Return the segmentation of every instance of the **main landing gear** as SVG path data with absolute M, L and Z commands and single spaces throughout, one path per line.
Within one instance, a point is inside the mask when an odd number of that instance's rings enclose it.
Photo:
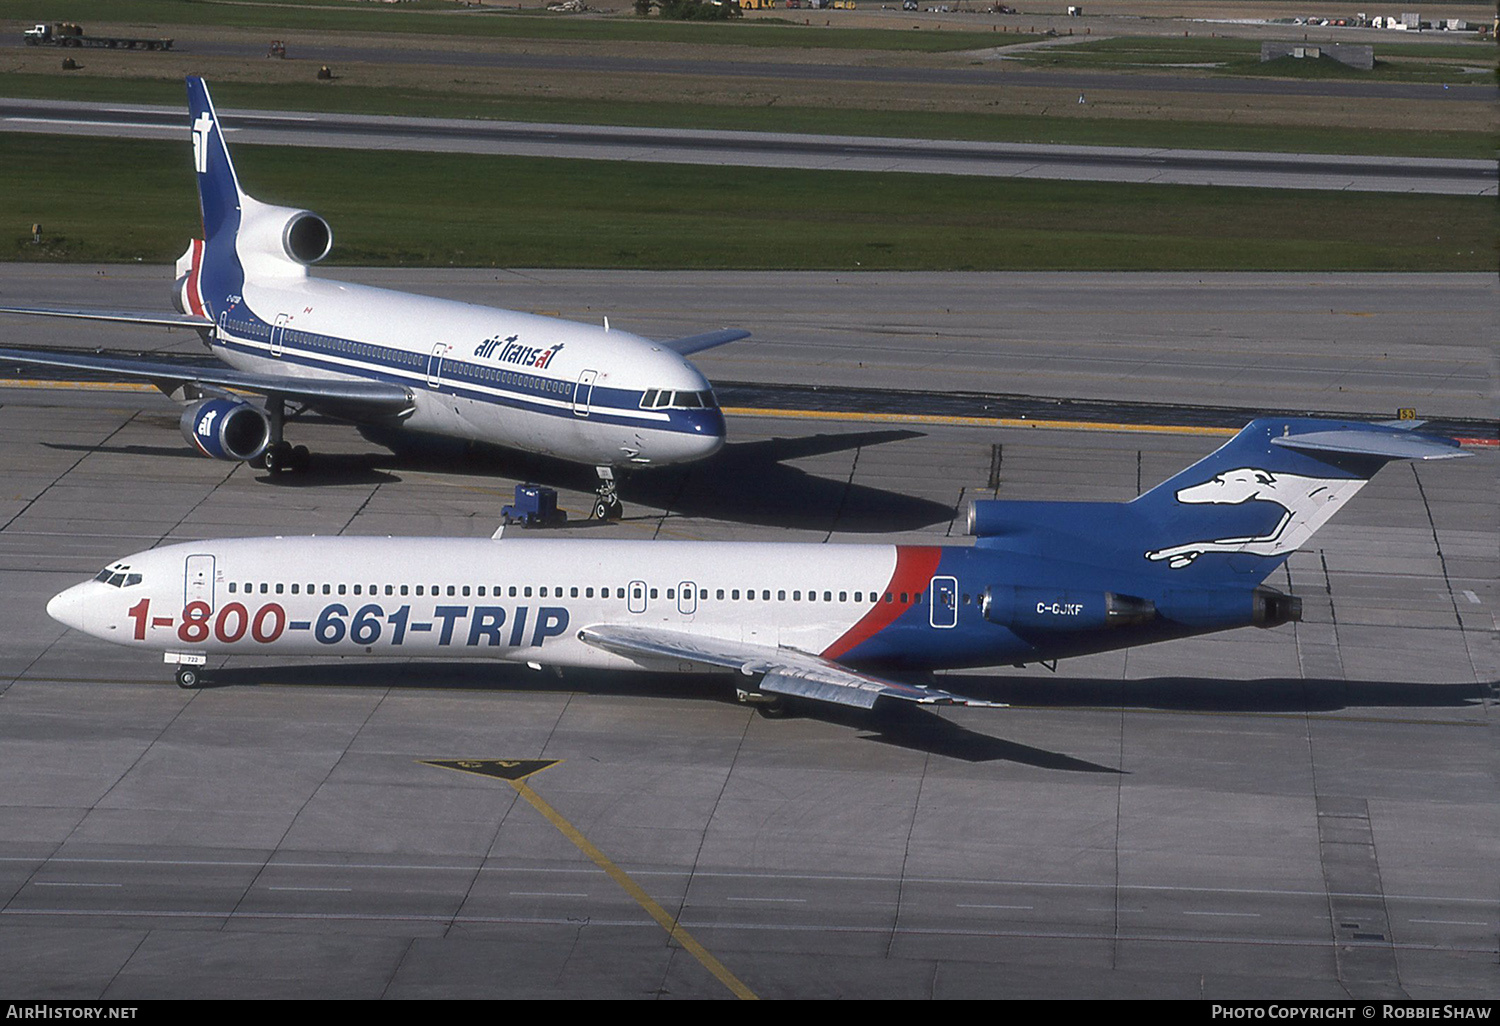
M 612 469 L 606 466 L 595 468 L 600 478 L 592 511 L 593 519 L 603 521 L 620 519 L 623 513 L 623 505 L 618 496 Z
M 284 439 L 285 401 L 278 396 L 269 396 L 267 403 L 271 443 L 256 463 L 274 475 L 285 472 L 306 470 L 310 464 L 310 452 L 306 446 L 293 446 Z

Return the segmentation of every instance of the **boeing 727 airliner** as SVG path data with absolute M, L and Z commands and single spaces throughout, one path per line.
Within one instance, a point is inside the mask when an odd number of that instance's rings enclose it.
M 725 423 L 709 383 L 685 356 L 748 336 L 744 330 L 720 330 L 659 343 L 619 330 L 551 318 L 309 277 L 306 268 L 325 257 L 333 244 L 330 226 L 314 212 L 260 203 L 242 190 L 205 82 L 187 79 L 192 144 L 204 233 L 179 260 L 174 315 L 138 311 L 0 307 L 0 311 L 196 329 L 207 346 L 234 370 L 215 370 L 157 361 L 0 348 L 3 362 L 81 369 L 148 381 L 187 404 L 180 425 L 185 438 L 203 455 L 226 460 L 259 461 L 272 472 L 306 465 L 308 451 L 283 439 L 287 407 L 312 409 L 350 421 L 485 442 L 596 466 L 601 480 L 593 514 L 601 519 L 620 515 L 614 469 L 679 463 L 704 458 L 723 446 Z M 264 396 L 265 408 L 246 401 L 236 392 Z
M 1388 461 L 1439 459 L 1466 455 L 1456 443 L 1388 425 L 1302 419 L 1254 421 L 1211 455 L 1128 503 L 977 501 L 969 509 L 970 547 L 552 539 L 465 539 L 357 537 L 212 540 L 176 544 L 127 556 L 53 598 L 46 609 L 57 621 L 101 639 L 164 653 L 182 687 L 196 687 L 209 657 L 325 655 L 491 659 L 543 666 L 739 674 L 741 697 L 773 707 L 787 696 L 869 708 L 883 697 L 926 703 L 980 703 L 877 673 L 1040 662 L 1245 626 L 1271 627 L 1301 618 L 1300 600 L 1262 583 Z

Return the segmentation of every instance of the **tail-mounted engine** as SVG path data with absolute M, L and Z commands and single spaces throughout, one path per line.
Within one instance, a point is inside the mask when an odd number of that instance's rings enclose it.
M 1156 617 L 1155 605 L 1150 600 L 1108 592 L 1088 592 L 1056 589 L 996 585 L 987 589 L 980 598 L 982 615 L 990 622 L 1022 631 L 1075 631 L 1117 627 L 1148 622 Z
M 1288 595 L 1267 587 L 1261 586 L 1256 588 L 1252 594 L 1252 625 L 1259 627 L 1273 627 L 1289 622 L 1299 622 L 1302 618 L 1302 600 L 1298 597 Z
M 249 461 L 260 457 L 266 450 L 271 440 L 270 422 L 266 413 L 250 403 L 224 398 L 211 398 L 186 408 L 179 423 L 185 438 L 205 455 L 216 459 L 234 461 Z
M 323 259 L 331 249 L 333 238 L 331 228 L 321 216 L 309 211 L 260 203 L 246 197 L 242 208 L 242 222 L 237 242 L 237 249 L 242 261 L 254 265 L 261 273 L 274 273 L 277 264 L 284 270 L 296 272 Z M 247 273 L 253 268 L 246 266 Z

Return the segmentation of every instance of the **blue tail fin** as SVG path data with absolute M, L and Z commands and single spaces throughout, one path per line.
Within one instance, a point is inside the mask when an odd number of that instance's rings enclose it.
M 1435 459 L 1469 455 L 1451 440 L 1422 435 L 1394 425 L 1297 418 L 1256 419 L 1211 454 L 1128 503 L 976 503 L 971 515 L 971 532 L 982 536 L 979 545 L 1136 573 L 1167 587 L 1259 583 L 1304 543 L 1388 461 L 1403 459 Z
M 198 285 L 211 317 L 224 308 L 226 298 L 241 291 L 244 275 L 235 246 L 245 200 L 206 83 L 197 76 L 186 78 L 194 160 L 204 232 L 204 250 Z
M 1162 540 L 1145 549 L 1145 558 L 1179 571 L 1205 558 L 1239 572 L 1257 573 L 1260 580 L 1303 544 L 1386 463 L 1400 459 L 1431 459 L 1466 455 L 1454 441 L 1417 435 L 1396 426 L 1298 418 L 1255 420 L 1213 453 L 1128 504 L 1153 524 L 1152 536 Z

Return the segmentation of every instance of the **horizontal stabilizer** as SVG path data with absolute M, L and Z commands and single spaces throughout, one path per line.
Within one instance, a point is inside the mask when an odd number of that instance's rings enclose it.
M 1310 432 L 1270 438 L 1270 444 L 1312 453 L 1340 453 L 1371 456 L 1389 459 L 1416 459 L 1423 460 L 1456 458 L 1472 455 L 1461 449 L 1458 442 L 1429 435 L 1419 435 L 1405 429 L 1389 428 L 1377 431 L 1373 425 L 1368 430 L 1346 429 Z
M 255 394 L 278 397 L 298 402 L 319 403 L 358 408 L 361 412 L 374 416 L 396 415 L 411 407 L 411 393 L 400 385 L 364 380 L 318 379 L 260 374 L 215 367 L 198 367 L 166 361 L 27 350 L 0 349 L 0 364 L 11 363 L 85 370 L 121 378 L 147 381 L 169 394 L 186 385 L 234 389 Z
M 90 308 L 0 307 L 0 313 L 90 320 L 153 326 L 199 328 L 213 327 L 211 319 L 193 314 L 169 313 L 135 310 L 114 310 Z
M 751 336 L 749 331 L 734 329 L 725 329 L 669 340 L 664 340 L 660 344 L 665 347 L 685 356 L 745 338 Z

